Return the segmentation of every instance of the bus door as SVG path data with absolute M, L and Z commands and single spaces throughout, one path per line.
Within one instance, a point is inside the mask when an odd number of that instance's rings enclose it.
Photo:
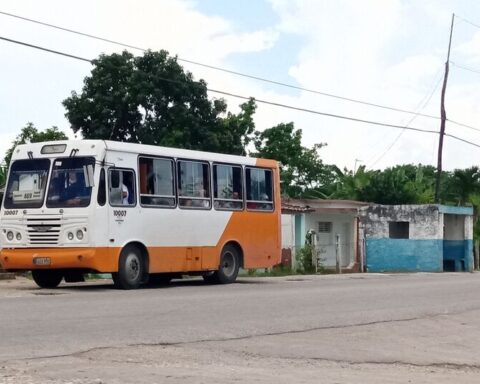
M 107 198 L 107 191 L 106 172 L 104 168 L 100 168 L 100 173 L 98 181 L 98 190 L 96 199 L 95 220 L 95 235 L 97 239 L 97 243 L 102 246 L 108 246 L 109 232 L 109 225 L 108 221 L 109 209 Z M 94 197 L 92 197 L 93 202 Z
M 137 233 L 138 223 L 135 210 L 133 209 L 136 205 L 135 180 L 134 170 L 129 169 L 108 168 L 108 197 L 110 208 L 109 216 L 107 221 L 109 226 L 109 238 L 111 242 L 113 238 L 113 244 L 119 244 L 125 239 L 134 237 Z

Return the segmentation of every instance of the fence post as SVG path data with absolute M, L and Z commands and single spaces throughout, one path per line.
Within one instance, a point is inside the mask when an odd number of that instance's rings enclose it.
M 479 250 L 480 243 L 479 245 L 479 240 L 475 240 L 474 245 L 474 269 L 477 270 L 480 268 L 479 261 L 479 251 L 480 249 Z
M 311 243 L 312 257 L 312 263 L 314 266 L 315 270 L 315 274 L 319 273 L 318 272 L 318 268 L 317 251 L 317 241 L 316 236 L 314 231 L 312 231 Z
M 336 234 L 335 239 L 335 244 L 336 262 L 336 271 L 339 275 L 340 274 L 342 273 L 341 269 L 340 252 L 340 235 L 338 234 Z

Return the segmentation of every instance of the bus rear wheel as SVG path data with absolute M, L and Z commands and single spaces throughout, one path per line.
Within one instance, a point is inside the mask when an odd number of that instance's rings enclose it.
M 222 250 L 220 260 L 219 270 L 205 274 L 203 276 L 205 282 L 210 283 L 229 284 L 235 282 L 237 277 L 240 265 L 240 257 L 238 249 L 234 245 L 227 244 Z
M 38 286 L 42 288 L 55 288 L 59 285 L 63 278 L 62 272 L 58 270 L 32 270 L 32 275 L 33 279 Z
M 122 251 L 120 255 L 118 273 L 112 273 L 112 277 L 114 282 L 115 287 L 126 290 L 138 288 L 142 283 L 145 275 L 145 262 L 141 251 L 135 245 L 127 245 Z

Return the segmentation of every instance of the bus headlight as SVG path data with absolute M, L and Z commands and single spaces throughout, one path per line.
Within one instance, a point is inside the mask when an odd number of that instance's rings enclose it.
M 69 241 L 70 239 L 70 241 L 74 239 L 74 234 L 72 232 L 68 232 L 67 237 Z
M 84 236 L 83 231 L 81 230 L 77 230 L 76 235 L 76 236 L 78 240 L 82 240 Z
M 12 241 L 14 239 L 14 235 L 12 231 L 8 231 L 6 237 L 7 235 L 7 239 L 10 241 Z
M 16 237 L 17 241 L 21 241 L 22 239 L 21 233 L 17 232 L 19 233 L 16 233 Z

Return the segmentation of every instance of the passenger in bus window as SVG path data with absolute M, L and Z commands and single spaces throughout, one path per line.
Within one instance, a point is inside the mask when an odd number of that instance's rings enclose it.
M 125 205 L 129 205 L 129 191 L 127 186 L 123 183 L 122 184 L 122 204 Z

